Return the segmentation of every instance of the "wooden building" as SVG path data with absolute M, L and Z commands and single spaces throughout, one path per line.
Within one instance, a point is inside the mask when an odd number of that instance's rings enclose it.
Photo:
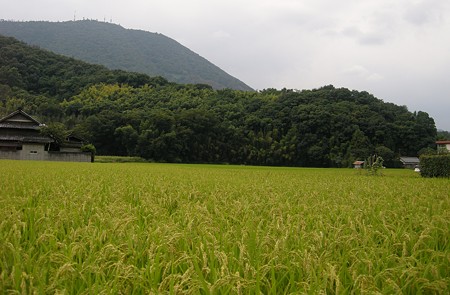
M 54 139 L 41 133 L 40 129 L 45 126 L 20 109 L 0 119 L 0 159 L 31 160 L 66 161 L 87 162 L 91 162 L 91 153 L 86 153 L 81 151 L 82 141 L 75 137 L 68 137 L 65 142 L 60 145 L 56 150 L 51 149 L 52 143 L 54 147 Z
M 436 141 L 437 149 L 438 153 L 446 152 L 450 152 L 450 141 L 448 140 L 445 140 L 441 141 Z
M 402 162 L 404 168 L 413 169 L 415 169 L 420 163 L 420 161 L 418 157 L 400 157 L 400 161 Z
M 353 165 L 355 169 L 362 169 L 364 166 L 365 161 L 361 161 L 358 160 L 354 162 L 353 161 Z

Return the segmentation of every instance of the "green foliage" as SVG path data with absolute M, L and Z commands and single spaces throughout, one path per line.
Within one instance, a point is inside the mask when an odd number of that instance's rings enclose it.
M 92 144 L 86 144 L 81 147 L 81 151 L 85 152 L 89 152 L 91 155 L 91 162 L 94 162 L 95 158 L 96 150 L 95 146 Z
M 7 85 L 11 88 L 22 89 L 20 96 L 31 96 L 39 94 L 58 99 L 60 103 L 64 99 L 74 96 L 87 86 L 102 83 L 114 84 L 115 83 L 128 84 L 135 87 L 139 87 L 145 85 L 151 85 L 155 86 L 167 84 L 167 80 L 159 77 L 151 78 L 146 75 L 122 71 L 118 70 L 112 71 L 102 66 L 90 64 L 56 54 L 33 47 L 28 46 L 12 38 L 5 37 L 0 35 L 0 64 L 3 70 L 0 71 L 0 85 Z
M 94 155 L 96 154 L 96 149 L 94 145 L 92 144 L 86 144 L 82 146 L 81 149 L 84 152 L 89 152 Z
M 359 127 L 358 127 L 353 134 L 350 143 L 349 151 L 352 158 L 356 160 L 361 159 L 365 159 L 363 158 L 367 156 L 366 155 L 370 154 L 372 150 L 371 145 L 369 138 L 365 136 L 364 132 L 359 129 Z
M 336 88 L 330 85 L 317 89 L 297 91 L 288 89 L 269 89 L 258 92 L 248 92 L 228 89 L 216 90 L 204 85 L 184 85 L 169 83 L 165 79 L 148 77 L 139 74 L 111 71 L 99 66 L 94 66 L 29 47 L 11 38 L 0 37 L 0 61 L 6 66 L 16 66 L 21 77 L 22 89 L 16 86 L 0 85 L 0 93 L 3 97 L 0 108 L 4 115 L 20 106 L 27 112 L 40 118 L 43 123 L 58 122 L 65 124 L 67 130 L 84 138 L 94 145 L 99 155 L 138 156 L 152 161 L 194 163 L 221 163 L 259 165 L 328 167 L 349 167 L 354 160 L 362 160 L 368 155 L 376 153 L 384 158 L 387 167 L 396 167 L 398 155 L 415 155 L 421 150 L 434 147 L 436 132 L 434 121 L 424 112 L 412 113 L 405 107 L 383 102 L 366 92 L 352 91 L 345 88 Z M 47 80 L 52 83 L 41 83 Z
M 40 128 L 40 133 L 44 135 L 48 136 L 54 139 L 56 144 L 58 145 L 62 144 L 65 140 L 68 134 L 68 132 L 64 124 L 62 123 L 57 122 L 53 122 Z
M 127 126 L 123 126 L 116 128 L 114 132 L 115 140 L 119 142 L 125 149 L 123 152 L 124 155 L 128 155 L 132 156 L 136 154 L 136 147 L 138 142 L 138 138 L 139 136 L 136 130 L 130 125 L 125 125 Z
M 450 131 L 438 130 L 437 133 L 437 140 L 450 140 Z
M 202 57 L 172 39 L 160 34 L 134 30 L 128 30 L 118 25 L 90 20 L 83 21 L 53 22 L 16 22 L 0 21 L 0 32 L 5 35 L 15 37 L 28 43 L 39 46 L 57 53 L 72 57 L 91 63 L 100 64 L 112 69 L 121 69 L 127 71 L 138 72 L 153 76 L 161 76 L 176 83 L 198 84 L 198 88 L 211 87 L 204 85 L 208 84 L 217 89 L 226 88 L 245 90 L 252 90 L 249 86 L 228 74 Z M 131 77 L 123 71 L 123 76 L 119 77 L 118 83 L 133 85 L 134 81 L 141 79 L 145 82 L 147 75 L 135 74 Z M 0 69 L 0 85 L 3 76 L 13 82 L 19 82 L 16 71 L 12 68 L 7 70 Z
M 383 160 L 383 165 L 389 167 L 395 167 L 397 168 L 402 166 L 401 162 L 397 159 L 395 154 L 394 151 L 383 145 L 380 145 L 376 147 L 374 151 L 376 155 L 380 156 Z
M 427 147 L 422 149 L 418 152 L 419 157 L 420 156 L 425 155 L 433 155 L 437 154 L 437 152 L 436 148 Z
M 370 176 L 371 175 L 381 175 L 381 173 L 380 169 L 382 169 L 384 160 L 382 157 L 375 154 L 367 158 L 365 162 L 364 163 L 364 168 Z
M 95 161 L 97 163 L 142 163 L 147 162 L 144 158 L 138 157 L 118 156 L 96 156 Z
M 438 147 L 436 151 L 437 154 L 449 154 L 450 151 L 447 148 L 447 147 L 440 145 L 438 145 Z
M 432 155 L 424 155 L 420 156 L 420 172 L 422 177 L 450 177 L 450 154 L 446 154 Z

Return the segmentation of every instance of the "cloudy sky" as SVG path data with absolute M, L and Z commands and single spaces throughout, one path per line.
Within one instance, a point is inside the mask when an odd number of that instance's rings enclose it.
M 229 0 L 15 0 L 0 0 L 0 19 L 62 21 L 85 18 L 111 21 L 126 28 L 158 32 L 173 38 L 255 89 L 276 88 L 309 89 L 331 84 L 335 86 L 367 91 L 384 101 L 407 106 L 410 111 L 426 111 L 434 118 L 439 129 L 450 130 L 450 1 L 445 0 Z

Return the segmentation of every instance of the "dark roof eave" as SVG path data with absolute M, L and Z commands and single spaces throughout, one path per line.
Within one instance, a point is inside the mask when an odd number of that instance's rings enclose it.
M 0 122 L 2 122 L 14 116 L 19 113 L 23 115 L 38 125 L 42 125 L 41 123 L 28 114 L 22 110 L 20 108 L 12 113 L 2 118 L 0 118 Z
M 14 142 L 33 143 L 50 143 L 54 142 L 54 140 L 48 137 L 33 137 L 15 136 L 0 136 L 0 140 L 3 141 Z

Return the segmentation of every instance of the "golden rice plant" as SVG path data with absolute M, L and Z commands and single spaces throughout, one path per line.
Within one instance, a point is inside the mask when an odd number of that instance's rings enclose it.
M 0 293 L 139 294 L 318 294 L 374 293 L 393 294 L 449 294 L 450 218 L 449 183 L 448 179 L 424 179 L 408 170 L 385 170 L 382 177 L 370 177 L 350 169 L 320 169 L 136 163 L 65 163 L 13 161 L 0 161 Z

